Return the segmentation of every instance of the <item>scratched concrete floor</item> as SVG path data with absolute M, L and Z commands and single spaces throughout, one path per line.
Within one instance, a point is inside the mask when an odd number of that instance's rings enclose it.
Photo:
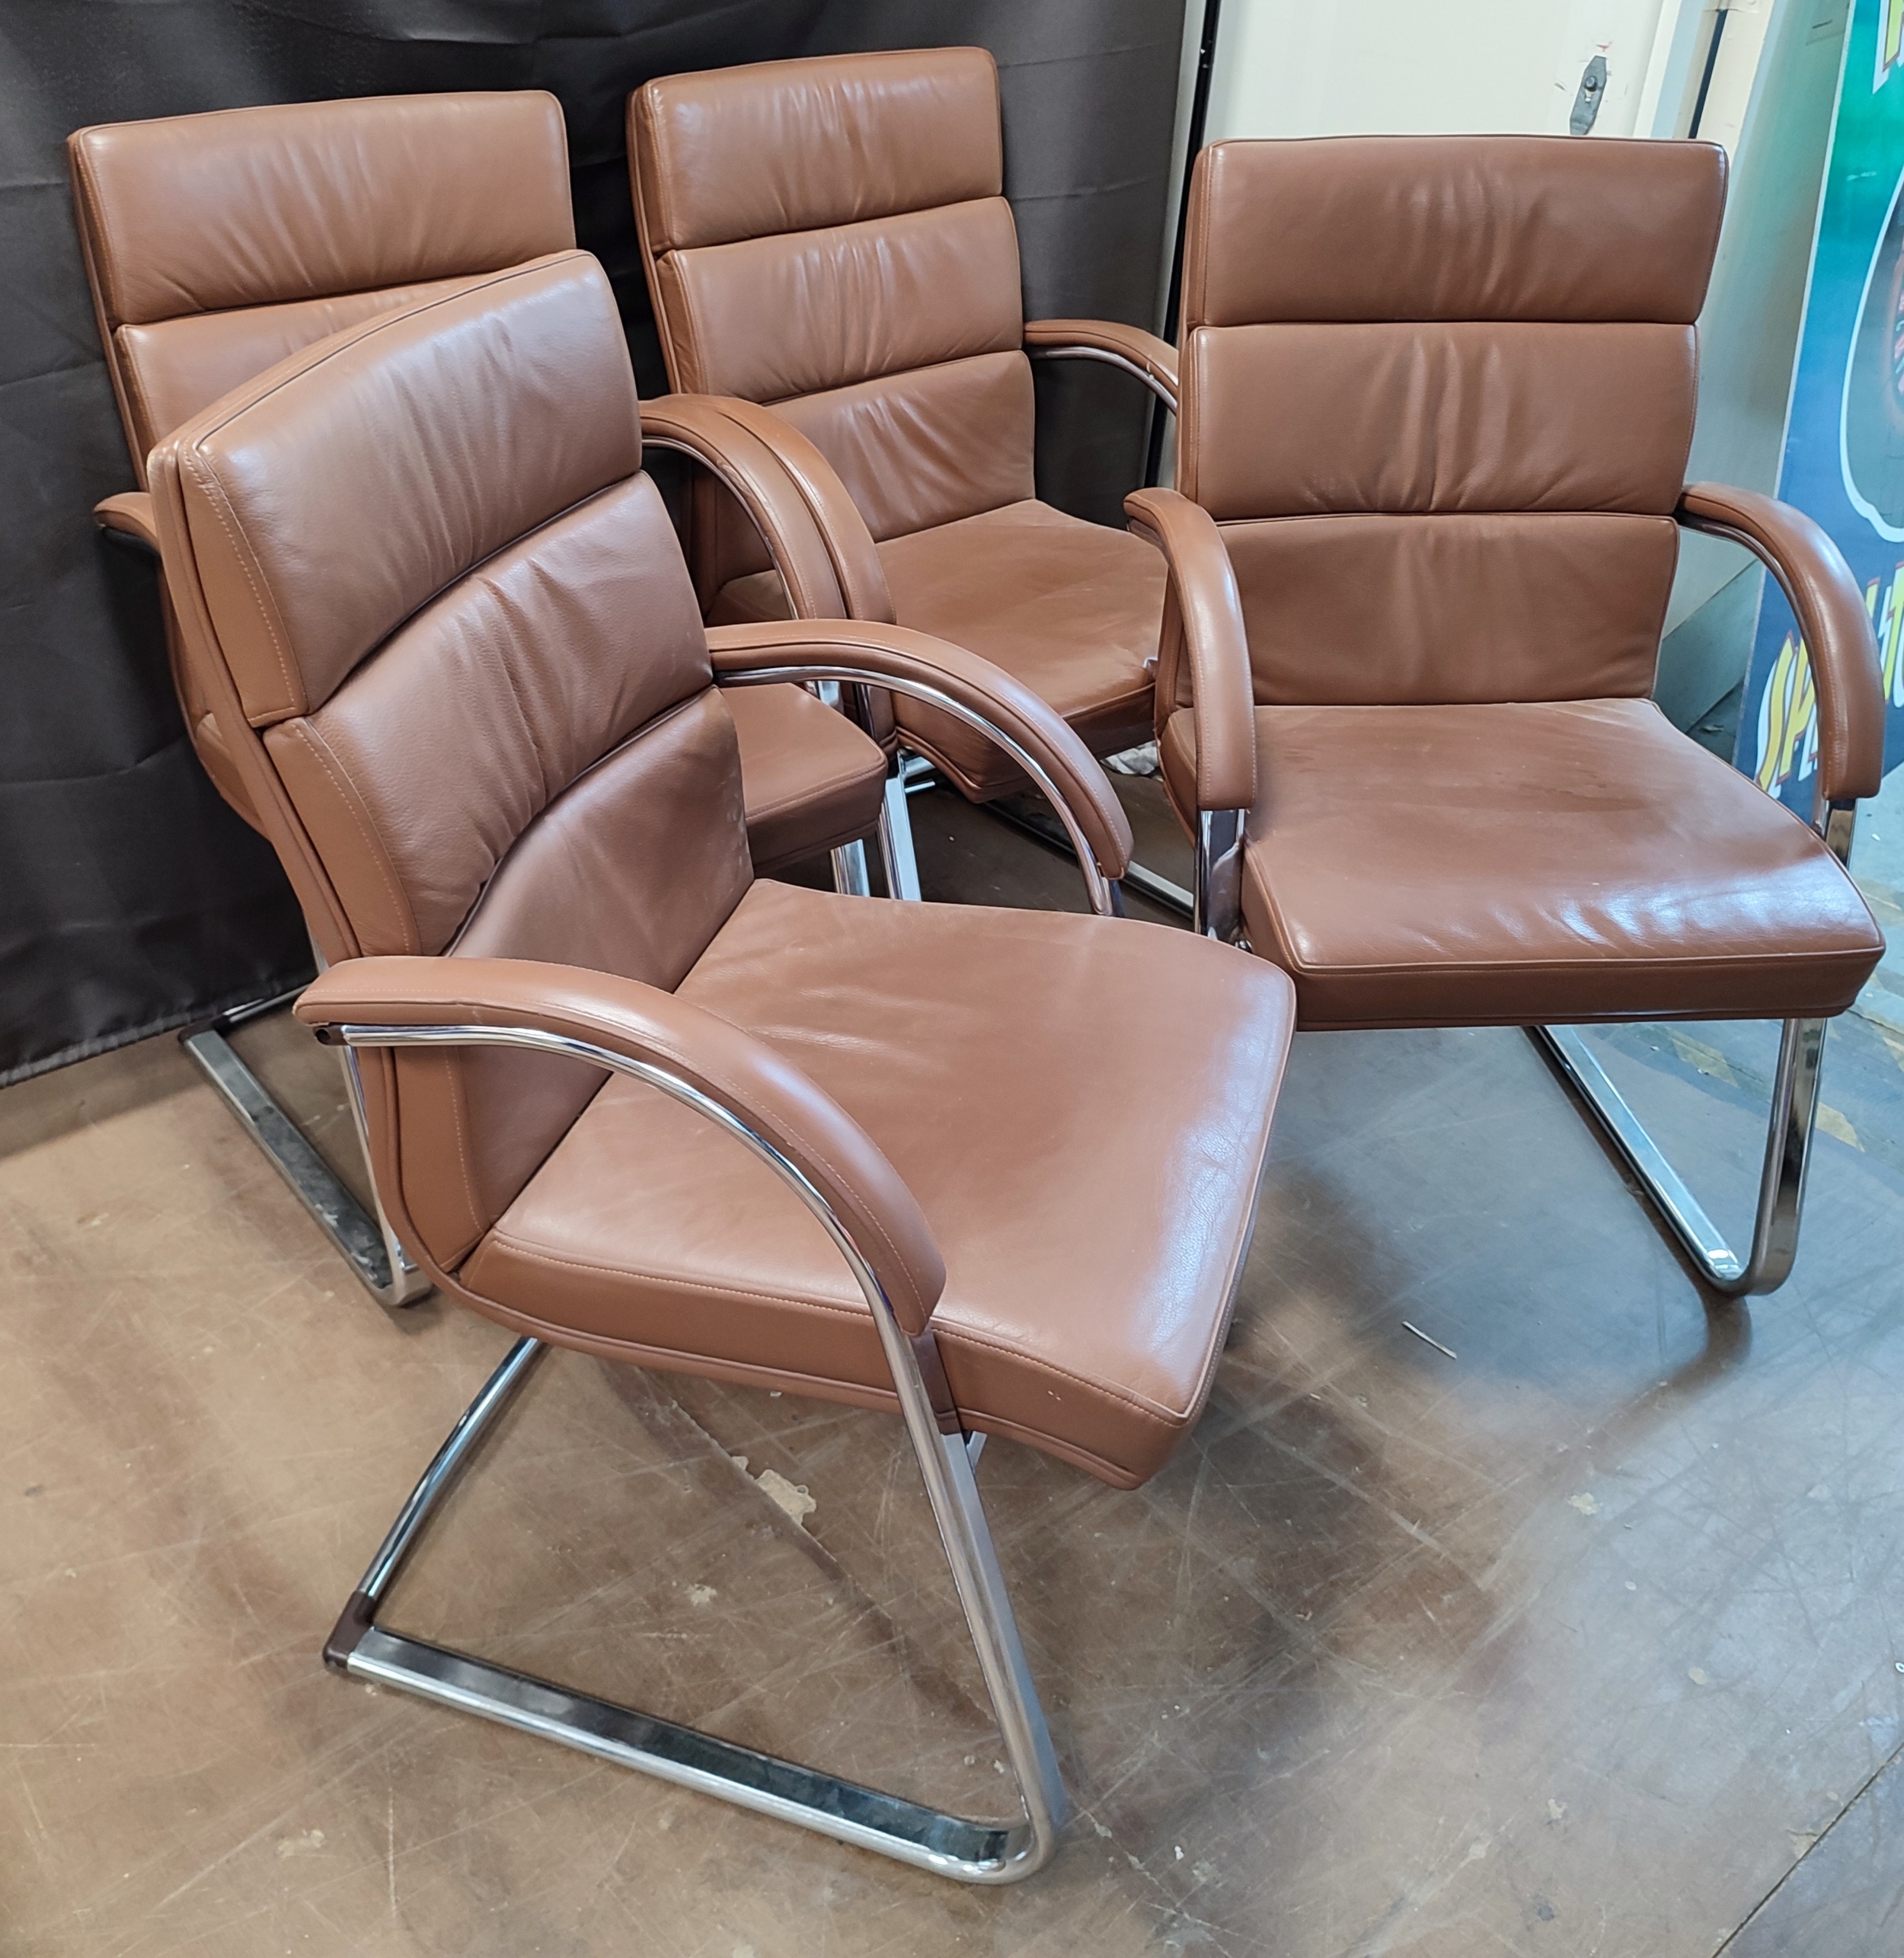
M 1896 1056 L 1856 1026 L 1835 1038 L 1804 1250 L 1791 1284 L 1747 1311 L 1705 1302 L 1524 1037 L 1509 1030 L 1301 1039 L 1235 1333 L 1201 1428 L 1151 1487 L 1121 1495 L 1030 1452 L 994 1442 L 979 1472 L 1079 1812 L 1052 1867 L 1014 1892 L 964 1892 L 480 1723 L 328 1676 L 316 1656 L 324 1631 L 422 1463 L 507 1343 L 499 1330 L 435 1303 L 387 1314 L 363 1298 L 167 1038 L 0 1094 L 0 1952 L 41 1958 L 325 1953 L 775 1958 L 783 1954 L 1235 1954 L 1235 1958 L 1867 1958 L 1903 1948 L 1904 1660 L 1904 1174 Z M 554 1356 L 395 1595 L 393 1621 L 896 1788 L 999 1813 L 995 1749 L 896 1424 L 879 1417 Z M 1610 1065 L 1727 1217 L 1742 1214 L 1756 1148 L 1749 1030 L 1612 1040 Z M 938 797 L 917 810 L 928 886 L 944 896 L 1068 902 L 1067 867 Z M 329 1058 L 280 1023 L 248 1036 L 257 1062 L 349 1152 Z M 762 1491 L 768 1469 L 813 1498 L 800 1524 Z

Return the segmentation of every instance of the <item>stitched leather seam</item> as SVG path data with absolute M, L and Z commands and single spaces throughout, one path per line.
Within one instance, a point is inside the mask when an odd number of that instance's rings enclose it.
M 489 1240 L 532 1261 L 602 1275 L 631 1276 L 653 1282 L 720 1295 L 739 1295 L 772 1304 L 828 1312 L 871 1325 L 871 1308 L 792 1297 L 737 1283 L 729 1284 L 630 1270 L 625 1266 L 570 1258 L 529 1245 L 497 1228 L 490 1232 Z M 1086 1391 L 1121 1403 L 1173 1427 L 1180 1426 L 1187 1417 L 1132 1390 L 1117 1387 L 1065 1369 L 998 1340 L 951 1322 L 938 1329 L 940 1337 L 980 1348 Z
M 414 953 L 421 948 L 414 919 L 400 894 L 381 840 L 366 813 L 360 810 L 347 777 L 334 759 L 326 743 L 307 718 L 298 720 L 296 730 L 324 771 L 375 864 L 400 928 L 404 931 L 406 951 Z
M 628 1266 L 564 1256 L 531 1244 L 507 1233 L 499 1226 L 492 1229 L 486 1241 L 527 1260 L 550 1266 L 611 1277 L 630 1277 L 660 1286 L 672 1286 L 719 1295 L 738 1295 L 774 1305 L 829 1313 L 871 1324 L 871 1311 L 862 1304 L 843 1304 L 810 1298 L 787 1292 L 771 1292 L 737 1282 L 727 1283 L 632 1269 Z
M 278 634 L 271 606 L 252 570 L 251 548 L 234 512 L 227 516 L 227 500 L 222 484 L 194 450 L 186 458 L 242 570 L 280 666 L 286 689 L 286 706 L 293 712 L 302 692 L 292 671 L 288 653 Z

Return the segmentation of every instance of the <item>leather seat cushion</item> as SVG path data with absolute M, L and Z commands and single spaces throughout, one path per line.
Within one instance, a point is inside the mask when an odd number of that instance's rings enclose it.
M 1065 718 L 1094 753 L 1109 754 L 1150 739 L 1153 668 L 1161 624 L 1165 573 L 1160 553 L 1131 534 L 1079 520 L 1035 500 L 1026 500 L 879 545 L 897 623 L 941 637 L 992 660 L 1018 679 Z M 896 696 L 895 711 L 906 743 L 933 758 L 979 800 L 1025 789 L 1027 779 L 1005 753 L 971 729 L 922 703 Z M 709 614 L 710 623 L 745 622 L 788 616 L 784 588 L 777 571 L 735 579 L 723 588 Z
M 1304 1027 L 1553 1023 L 1676 1018 L 1828 1017 L 1846 1008 L 1883 953 L 1883 937 L 1851 880 L 1808 826 L 1671 726 L 1649 700 L 1614 699 L 1564 703 L 1257 707 L 1258 805 L 1248 817 L 1242 904 L 1252 946 L 1295 978 Z M 1161 749 L 1174 800 L 1189 807 L 1195 739 L 1187 710 L 1172 717 Z
M 1085 522 L 1030 499 L 879 545 L 896 621 L 951 640 L 1003 667 L 1062 715 L 1095 754 L 1112 753 L 1150 739 L 1154 666 L 1162 614 L 1165 573 L 1161 553 L 1129 532 Z M 967 791 L 982 797 L 1024 788 L 1026 779 L 1007 755 L 974 731 L 922 703 L 895 698 L 902 738 L 950 770 Z
M 721 693 L 738 737 L 749 849 L 755 870 L 763 874 L 871 835 L 877 826 L 883 795 L 886 762 L 879 746 L 851 721 L 796 685 L 774 685 L 724 688 Z
M 1152 1474 L 1200 1411 L 1216 1365 L 1248 1238 L 1294 1003 L 1283 976 L 1207 941 L 1129 922 L 845 898 L 764 882 L 755 884 L 679 990 L 682 996 L 750 1029 L 811 1074 L 874 1138 L 920 1199 L 949 1272 L 934 1321 L 955 1396 L 974 1427 L 1025 1439 L 1125 1487 Z M 607 1353 L 861 1404 L 892 1405 L 890 1378 L 864 1301 L 822 1228 L 777 1177 L 711 1125 L 643 1084 L 613 1077 L 462 1269 L 462 1282 L 525 1327 L 559 1322 L 569 1340 Z

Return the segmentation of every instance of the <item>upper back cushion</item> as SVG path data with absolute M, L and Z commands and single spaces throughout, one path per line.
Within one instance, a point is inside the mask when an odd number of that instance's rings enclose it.
M 68 139 L 74 173 L 109 326 L 144 324 L 198 313 L 361 292 L 490 271 L 573 246 L 563 120 L 554 98 L 540 91 L 437 94 L 275 105 L 88 128 Z
M 639 411 L 612 294 L 592 257 L 568 252 L 491 276 L 401 314 L 374 320 L 263 375 L 180 432 L 179 465 L 200 492 L 189 504 L 193 548 L 249 721 L 260 727 L 319 707 L 362 658 L 440 589 L 502 547 L 641 466 Z

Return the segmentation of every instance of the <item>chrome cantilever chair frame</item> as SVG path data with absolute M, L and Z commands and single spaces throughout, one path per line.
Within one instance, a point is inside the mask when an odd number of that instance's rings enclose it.
M 533 1337 L 519 1340 L 438 1452 L 352 1595 L 324 1650 L 336 1670 L 474 1714 L 939 1874 L 981 1885 L 1017 1882 L 1049 1861 L 1069 1805 L 972 1472 L 982 1436 L 966 1434 L 931 1327 L 914 1337 L 902 1329 L 877 1279 L 835 1212 L 802 1172 L 733 1112 L 669 1072 L 552 1033 L 469 1026 L 398 1028 L 348 1025 L 332 1031 L 347 1047 L 497 1044 L 579 1059 L 649 1084 L 714 1123 L 781 1177 L 824 1228 L 858 1282 L 878 1331 L 1024 1813 L 1015 1824 L 972 1821 L 378 1627 L 376 1610 L 426 1523 L 545 1348 Z
M 1750 1251 L 1743 1257 L 1735 1251 L 1614 1084 L 1577 1027 L 1529 1025 L 1525 1030 L 1577 1095 L 1587 1114 L 1615 1148 L 1654 1209 L 1711 1289 L 1729 1297 L 1768 1293 L 1786 1282 L 1795 1259 L 1817 1110 L 1823 1054 L 1829 1021 L 1794 1018 L 1783 1022 Z M 1245 818 L 1241 810 L 1201 813 L 1195 854 L 1194 928 L 1228 943 L 1238 941 L 1241 928 L 1240 883 Z M 1814 802 L 1811 826 L 1848 872 L 1856 816 L 1854 801 L 1828 802 L 1820 795 Z M 1730 525 L 1681 516 L 1681 522 L 1740 544 L 1759 557 L 1797 616 L 1800 609 L 1783 567 L 1759 541 Z
M 180 1043 L 346 1260 L 359 1282 L 384 1306 L 413 1305 L 430 1292 L 431 1283 L 404 1251 L 373 1193 L 373 1211 L 367 1211 L 231 1044 L 227 1036 L 235 1028 L 291 1003 L 302 988 L 275 997 L 247 1003 L 180 1032 Z M 361 1092 L 354 1059 L 347 1053 L 341 1057 L 346 1088 L 360 1143 L 366 1142 Z

